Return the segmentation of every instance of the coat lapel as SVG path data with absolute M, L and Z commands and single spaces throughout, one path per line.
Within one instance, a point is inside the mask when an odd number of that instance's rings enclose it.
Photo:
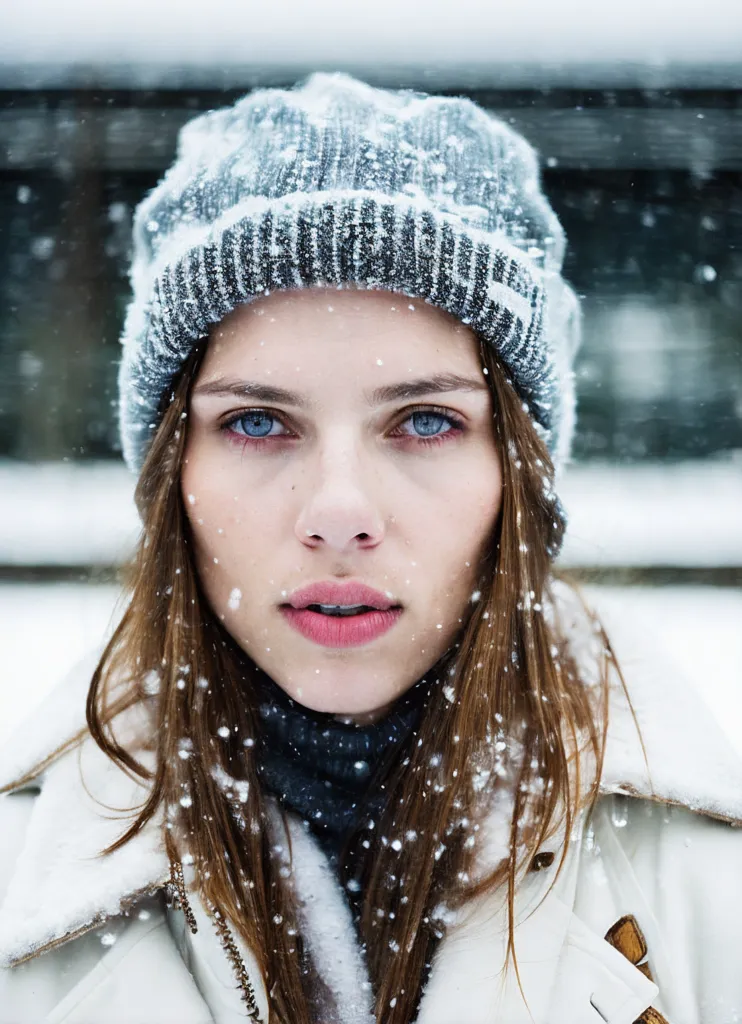
M 330 991 L 337 1021 L 343 1024 L 372 1024 L 375 1019 L 372 1009 L 371 986 L 346 899 L 324 853 L 300 821 L 291 814 L 289 821 L 293 859 L 293 870 L 303 933 L 319 975 Z
M 100 851 L 119 838 L 128 823 L 125 811 L 141 804 L 147 790 L 111 763 L 92 741 L 63 756 L 47 771 L 34 804 L 23 845 L 0 912 L 0 965 L 13 965 L 124 910 L 127 904 L 159 887 L 169 877 L 169 863 L 162 844 L 160 822 L 153 819 L 134 840 L 109 855 L 100 857 Z
M 162 841 L 162 818 L 153 818 L 132 842 L 104 857 L 99 853 L 121 836 L 131 820 L 131 811 L 144 802 L 148 788 L 113 764 L 89 737 L 78 747 L 63 754 L 21 787 L 39 790 L 32 807 L 23 845 L 0 910 L 0 966 L 21 962 L 121 912 L 130 903 L 160 887 L 169 876 L 169 864 Z M 101 651 L 98 647 L 76 665 L 46 699 L 42 713 L 34 714 L 29 728 L 19 730 L 3 746 L 0 762 L 0 786 L 7 786 L 29 773 L 85 726 L 85 696 Z M 147 723 L 147 710 L 140 706 L 123 713 L 117 721 L 117 735 L 125 742 L 141 734 Z M 144 751 L 138 757 L 151 766 L 151 756 Z

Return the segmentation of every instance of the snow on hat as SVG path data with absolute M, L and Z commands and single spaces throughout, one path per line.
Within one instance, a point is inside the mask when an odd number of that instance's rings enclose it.
M 559 222 L 540 188 L 538 163 L 533 148 L 511 128 L 468 99 L 375 88 L 344 73 L 313 73 L 290 90 L 270 88 L 255 90 L 231 106 L 198 115 L 180 130 L 176 161 L 136 209 L 133 228 L 132 297 L 125 319 L 119 375 L 119 426 L 125 462 L 138 473 L 161 417 L 163 397 L 194 344 L 237 305 L 277 289 L 350 284 L 393 291 L 430 302 L 454 315 L 495 348 L 548 445 L 557 467 L 568 457 L 574 425 L 573 359 L 579 340 L 579 308 L 573 292 L 560 277 L 566 239 Z

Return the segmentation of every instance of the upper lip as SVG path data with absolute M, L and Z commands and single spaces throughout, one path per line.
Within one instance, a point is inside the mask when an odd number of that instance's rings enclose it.
M 366 605 L 381 610 L 387 610 L 400 604 L 385 593 L 359 582 L 340 583 L 335 581 L 321 581 L 310 584 L 291 593 L 288 603 L 295 608 L 302 609 L 312 604 L 357 605 Z

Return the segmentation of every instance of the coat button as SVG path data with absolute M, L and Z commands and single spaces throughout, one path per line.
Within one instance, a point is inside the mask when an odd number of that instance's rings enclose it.
M 541 851 L 535 855 L 531 862 L 529 870 L 532 871 L 539 871 L 548 868 L 553 864 L 555 857 L 554 852 L 548 851 Z

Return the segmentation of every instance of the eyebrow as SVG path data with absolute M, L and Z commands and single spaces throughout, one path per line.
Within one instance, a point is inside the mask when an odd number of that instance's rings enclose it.
M 471 392 L 488 390 L 487 382 L 453 373 L 440 373 L 432 376 L 381 386 L 369 391 L 364 391 L 364 397 L 369 406 L 376 406 L 388 402 L 419 397 L 430 394 L 440 394 L 455 391 Z M 302 394 L 276 386 L 235 378 L 218 377 L 194 387 L 193 396 L 203 395 L 222 397 L 250 397 L 266 402 L 272 402 L 307 409 L 313 404 Z

